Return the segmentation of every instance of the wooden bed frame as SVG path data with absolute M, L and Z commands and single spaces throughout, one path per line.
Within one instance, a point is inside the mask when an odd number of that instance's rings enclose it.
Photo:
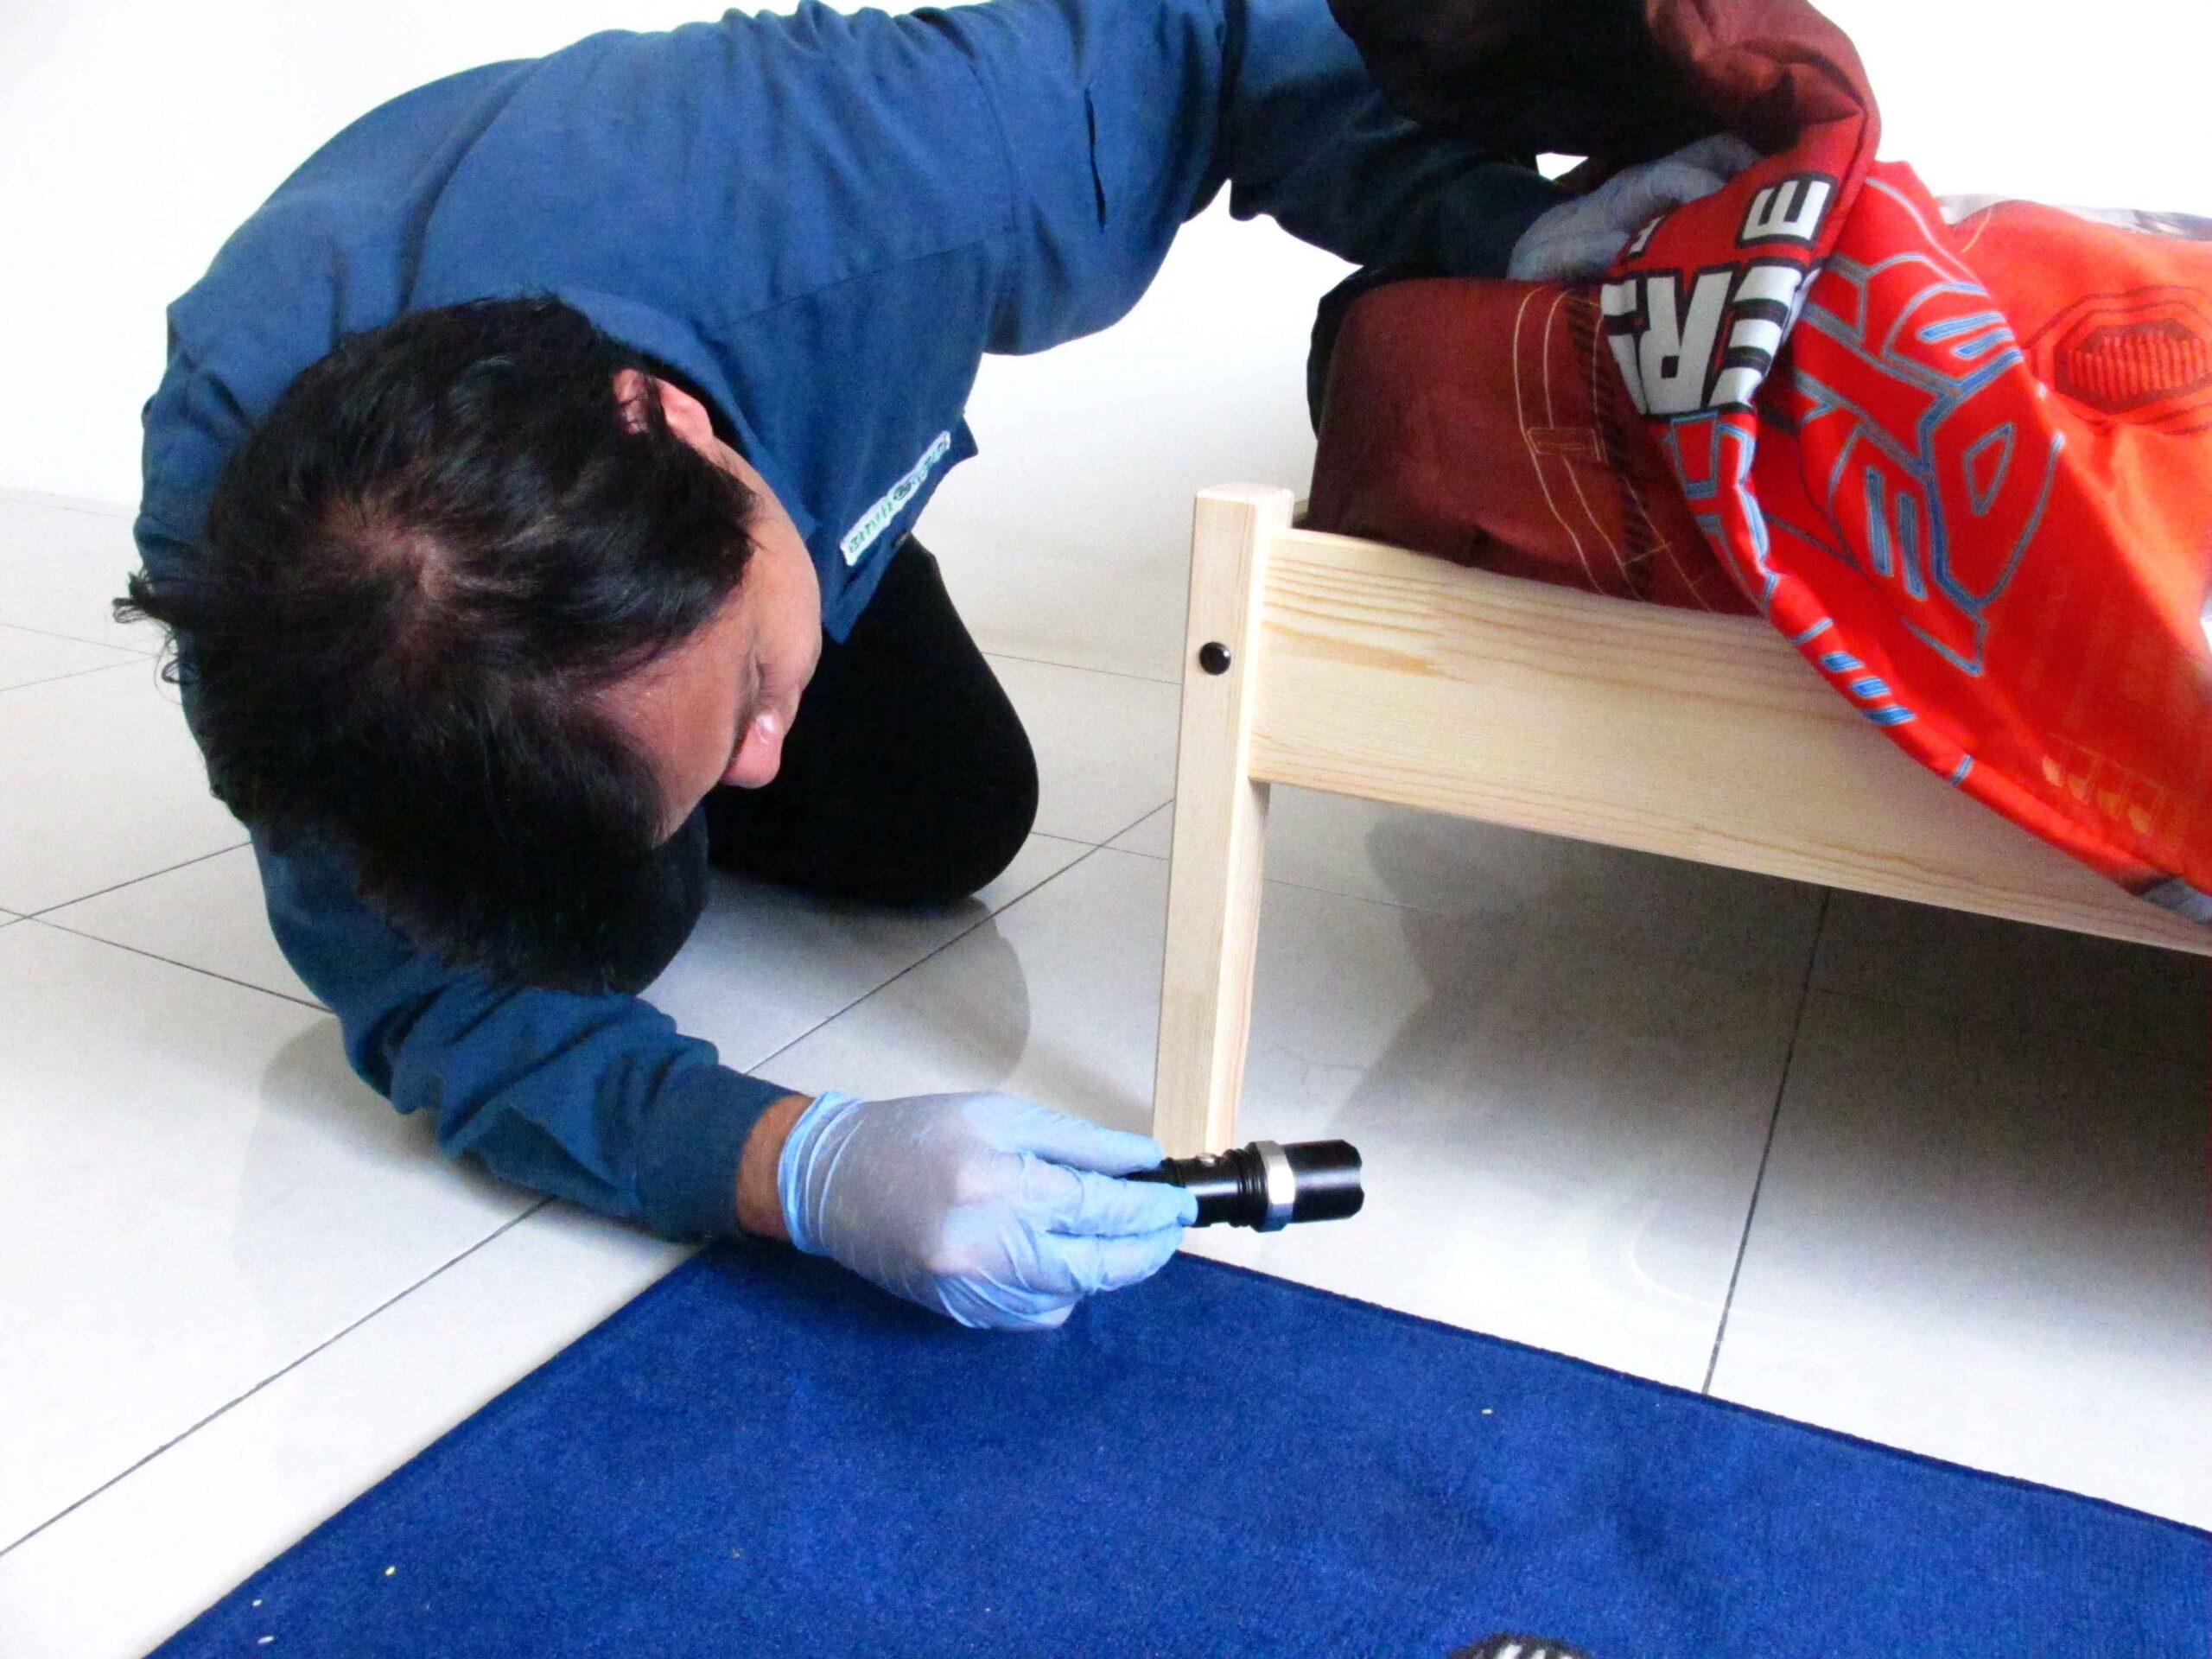
M 1916 766 L 1849 708 L 1764 620 L 1640 605 L 1469 569 L 1402 549 L 1295 528 L 1291 491 L 1240 485 L 1199 496 L 1194 532 L 1154 1132 L 1178 1156 L 1235 1143 L 1262 886 L 1268 786 L 1290 784 L 1795 879 L 2208 955 L 2212 933 L 2131 897 Z

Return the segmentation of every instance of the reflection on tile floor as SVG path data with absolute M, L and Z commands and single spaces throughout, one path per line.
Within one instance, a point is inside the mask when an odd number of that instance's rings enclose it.
M 2206 1293 L 2203 963 L 1281 789 L 1276 792 L 1244 1132 L 1287 1138 L 1346 1135 L 1363 1147 L 1373 1198 L 1355 1223 L 1275 1236 L 1194 1234 L 1192 1249 L 1591 1358 L 1894 1443 L 2212 1522 L 2212 1319 Z M 456 1169 L 344 1071 L 334 1030 L 273 947 L 242 830 L 213 802 L 145 632 L 117 629 L 104 608 L 131 559 L 122 518 L 0 499 L 0 1625 L 9 1656 L 131 1655 L 678 1259 L 671 1249 Z M 683 1024 L 788 1084 L 881 1094 L 1005 1086 L 1120 1125 L 1142 1126 L 1150 1094 L 1178 696 L 1172 683 L 1005 656 L 994 658 L 1033 735 L 1044 778 L 1039 831 L 1006 877 L 971 903 L 894 916 L 721 881 L 703 926 L 654 992 Z
M 1819 993 L 1808 1002 L 1714 1382 L 1716 1393 L 1795 1417 L 2212 1526 L 2212 1296 L 2208 1296 L 2206 1086 L 2202 1064 Z
M 8 1340 L 0 1345 L 0 1547 L 3 1547 L 433 1271 L 527 1206 L 529 1195 L 446 1168 L 434 1157 L 426 1125 L 400 1119 L 349 1074 L 332 1019 L 319 1011 L 32 921 L 0 932 L 0 1303 L 7 1311 Z
M 1449 915 L 1471 929 L 1529 925 L 1604 945 L 1795 987 L 1802 983 L 1820 925 L 1825 892 L 1800 883 L 1287 786 L 1271 790 L 1265 863 L 1271 880 Z M 1174 813 L 1171 804 L 1110 843 L 1116 848 L 1165 859 L 1170 853 Z
M 2073 1038 L 2093 1046 L 2113 1046 L 2205 1065 L 2212 973 L 2208 959 L 1859 894 L 1835 893 L 1822 932 L 1812 982 L 1816 988 L 1856 995 L 1950 1019 Z
M 715 1043 L 724 1064 L 747 1071 L 967 932 L 1090 850 L 1085 844 L 1033 834 L 1007 872 L 988 889 L 963 903 L 895 912 L 822 901 L 716 873 L 708 909 L 683 950 L 645 995 L 688 1032 Z
M 1370 1207 L 1352 1223 L 1269 1237 L 1196 1234 L 1192 1248 L 1387 1304 L 1516 1338 L 1694 1388 L 1705 1377 L 1779 1081 L 1796 987 L 1781 988 L 1605 949 L 1531 928 L 1472 931 L 1427 913 L 1287 886 L 1268 890 L 1242 1132 L 1281 1139 L 1352 1138 L 1368 1159 Z M 773 1061 L 776 1076 L 804 1090 L 836 1085 L 868 1095 L 999 1087 L 1128 1128 L 1147 1124 L 1166 880 L 1160 862 L 1102 850 Z

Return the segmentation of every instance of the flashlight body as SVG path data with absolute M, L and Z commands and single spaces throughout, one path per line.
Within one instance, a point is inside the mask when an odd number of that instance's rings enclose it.
M 1361 1158 L 1357 1149 L 1343 1141 L 1281 1144 L 1263 1141 L 1216 1154 L 1188 1159 L 1170 1159 L 1155 1168 L 1134 1173 L 1127 1179 L 1175 1185 L 1192 1192 L 1199 1204 L 1196 1225 L 1230 1224 L 1270 1232 L 1290 1224 L 1347 1217 L 1357 1212 L 1364 1203 Z

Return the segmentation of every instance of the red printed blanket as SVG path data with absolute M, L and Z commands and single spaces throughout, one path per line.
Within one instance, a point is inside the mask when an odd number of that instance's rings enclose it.
M 1617 38 L 1611 60 L 1652 87 L 1667 143 L 1679 141 L 1694 105 L 1766 152 L 1728 188 L 1645 227 L 1601 286 L 1421 283 L 1369 295 L 1344 328 L 1325 406 L 1313 522 L 1605 592 L 1764 613 L 1852 706 L 1955 785 L 2150 899 L 2212 921 L 2212 676 L 2206 602 L 2212 579 L 2212 246 L 2201 223 L 2141 214 L 2087 215 L 2018 202 L 1939 205 L 1905 165 L 1876 162 L 1876 105 L 1847 39 L 1802 0 L 1643 0 L 1641 34 Z M 1401 104 L 1500 143 L 1581 153 L 1572 99 L 1515 106 L 1510 133 L 1484 133 L 1478 92 L 1458 102 L 1438 79 L 1547 21 L 1543 6 L 1338 0 L 1338 11 Z M 1457 372 L 1437 372 L 1439 339 L 1460 341 Z

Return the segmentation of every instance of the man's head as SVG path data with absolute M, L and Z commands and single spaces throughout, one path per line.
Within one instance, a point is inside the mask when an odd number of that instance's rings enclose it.
M 324 843 L 349 856 L 363 895 L 423 948 L 508 978 L 582 989 L 634 982 L 634 920 L 671 904 L 670 861 L 654 855 L 715 784 L 766 784 L 819 652 L 819 600 L 811 561 L 772 490 L 714 432 L 707 410 L 563 304 L 534 298 L 421 311 L 353 339 L 302 373 L 232 456 L 213 495 L 197 563 L 175 575 L 134 577 L 129 603 L 171 629 L 215 791 L 273 844 Z

